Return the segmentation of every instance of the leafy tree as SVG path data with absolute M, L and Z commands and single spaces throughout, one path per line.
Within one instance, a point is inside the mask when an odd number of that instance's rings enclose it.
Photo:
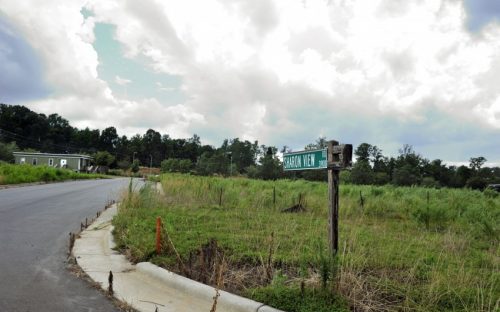
M 316 143 L 311 143 L 305 146 L 305 150 L 309 150 L 322 149 L 327 147 L 328 146 L 328 142 L 326 138 L 327 137 L 320 137 L 314 142 Z M 282 147 L 285 148 L 285 147 L 286 146 Z
M 477 176 L 473 176 L 467 180 L 466 185 L 469 188 L 479 190 L 484 190 L 488 184 L 488 183 L 484 178 Z
M 49 126 L 47 121 L 47 117 L 43 114 L 38 114 L 23 106 L 0 104 L 0 129 L 2 129 L 0 135 L 0 140 L 6 143 L 16 141 L 17 146 L 21 149 L 37 147 L 35 148 L 43 150 L 43 148 L 47 139 L 47 135 L 49 131 Z
M 49 127 L 48 135 L 48 139 L 52 147 L 53 145 L 53 150 L 55 150 L 63 153 L 72 151 L 73 149 L 70 143 L 73 135 L 74 129 L 70 126 L 68 121 L 57 114 L 50 114 L 47 119 Z
M 229 160 L 225 154 L 221 149 L 217 151 L 212 153 L 208 152 L 202 154 L 196 165 L 196 169 L 199 174 L 204 175 L 209 175 L 218 174 L 227 175 L 229 167 Z
M 179 159 L 178 169 L 179 167 L 179 172 L 184 173 L 188 173 L 193 167 L 193 163 L 188 159 L 181 159 L 180 161 Z
M 139 168 L 140 163 L 138 159 L 136 159 L 132 162 L 131 166 L 131 170 L 133 173 L 137 173 L 139 171 L 140 167 Z
M 441 185 L 445 186 L 450 184 L 452 178 L 453 170 L 444 165 L 442 160 L 436 159 L 430 162 L 426 162 L 423 166 L 423 170 L 424 178 L 427 177 L 433 178 L 434 181 Z
M 471 178 L 473 173 L 472 169 L 462 165 L 463 166 L 458 167 L 455 172 L 452 186 L 457 187 L 464 187 L 469 179 Z
M 340 170 L 339 178 L 341 182 L 341 183 L 345 183 L 349 184 L 353 183 L 351 177 L 351 171 L 346 170 L 342 170 L 341 172 Z
M 258 142 L 256 141 L 252 143 L 248 141 L 240 141 L 237 137 L 228 142 L 226 152 L 232 161 L 234 168 L 240 173 L 244 173 L 246 168 L 250 166 L 255 164 L 257 151 L 258 151 Z
M 164 160 L 161 163 L 161 171 L 164 172 L 176 172 L 187 173 L 191 170 L 193 166 L 192 162 L 188 159 L 181 159 L 172 158 Z
M 108 127 L 102 131 L 99 140 L 99 147 L 101 150 L 105 150 L 111 153 L 113 153 L 115 150 L 118 144 L 120 139 L 118 135 L 115 127 Z
M 197 159 L 199 155 L 199 150 L 201 146 L 200 138 L 198 135 L 194 134 L 192 137 L 187 140 L 182 152 L 181 158 L 185 159 L 189 159 L 191 162 L 195 162 Z
M 385 172 L 374 172 L 373 175 L 373 184 L 378 185 L 384 185 L 390 183 L 391 179 L 389 175 Z
M 369 164 L 367 160 L 358 160 L 354 165 L 351 171 L 351 182 L 355 184 L 372 184 L 374 180 L 374 177 L 372 169 L 369 165 Z
M 477 157 L 474 157 L 470 158 L 470 162 L 469 166 L 472 170 L 476 172 L 477 171 L 482 167 L 487 160 L 485 157 L 481 156 Z
M 108 152 L 106 151 L 98 151 L 94 156 L 94 161 L 96 165 L 103 166 L 108 166 L 108 167 L 115 161 L 115 157 Z
M 281 163 L 278 158 L 274 157 L 277 149 L 272 147 L 267 147 L 267 151 L 264 157 L 263 156 L 260 160 L 261 165 L 258 168 L 258 177 L 265 180 L 274 180 L 280 177 L 282 172 L 282 168 Z
M 425 177 L 422 179 L 421 186 L 429 188 L 439 188 L 440 186 L 440 184 L 432 177 Z
M 14 162 L 14 157 L 13 152 L 18 151 L 19 149 L 16 144 L 15 142 L 5 143 L 0 142 L 0 159 L 1 161 L 10 162 Z
M 124 161 L 126 161 L 130 163 L 134 160 L 133 153 L 133 151 L 131 154 L 130 147 L 130 142 L 126 136 L 123 136 L 117 139 L 116 145 L 115 152 L 118 158 Z
M 395 170 L 393 174 L 393 181 L 392 179 L 393 184 L 401 186 L 407 186 L 418 185 L 420 181 L 419 182 L 419 178 L 414 172 L 416 171 L 409 165 L 405 165 L 401 167 L 396 169 Z
M 367 143 L 362 143 L 355 149 L 354 153 L 356 157 L 356 161 L 359 162 L 364 162 L 369 163 L 371 151 L 373 146 Z
M 142 144 L 142 150 L 139 156 L 142 163 L 149 164 L 152 158 L 152 166 L 160 166 L 160 159 L 162 159 L 161 150 L 161 142 L 162 138 L 160 133 L 152 129 L 148 129 L 142 138 L 141 146 Z
M 405 144 L 399 151 L 399 155 L 395 161 L 395 168 L 393 172 L 392 180 L 394 184 L 399 185 L 418 185 L 421 179 L 422 175 L 423 167 L 425 163 L 425 159 L 418 154 L 414 151 L 412 145 Z
M 98 149 L 100 138 L 100 134 L 99 130 L 90 130 L 88 127 L 82 130 L 76 130 L 73 134 L 72 141 L 75 146 L 79 147 L 79 152 L 86 152 L 92 154 L 96 153 Z
M 165 173 L 166 172 L 173 172 L 178 171 L 178 159 L 172 158 L 168 158 L 170 159 L 166 159 L 161 162 L 161 172 Z
M 377 147 L 377 146 L 366 143 L 362 143 L 355 149 L 354 153 L 356 157 L 356 162 L 365 162 L 370 165 L 371 163 L 373 166 L 373 171 L 378 172 L 385 172 L 387 169 L 387 158 L 383 157 L 382 150 Z

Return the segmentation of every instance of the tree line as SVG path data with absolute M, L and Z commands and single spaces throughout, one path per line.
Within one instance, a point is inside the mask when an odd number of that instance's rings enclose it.
M 327 181 L 326 171 L 284 172 L 277 152 L 290 152 L 288 147 L 284 146 L 280 149 L 274 146 L 259 145 L 258 141 L 251 142 L 237 138 L 225 139 L 219 147 L 201 144 L 200 137 L 195 134 L 190 138 L 173 138 L 149 128 L 144 134 L 137 134 L 129 138 L 124 135 L 120 136 L 115 127 L 108 127 L 103 130 L 86 128 L 81 130 L 71 126 L 67 120 L 57 114 L 45 115 L 34 112 L 23 106 L 0 104 L 0 160 L 13 162 L 12 151 L 18 150 L 57 153 L 80 153 L 94 156 L 96 164 L 127 170 L 137 170 L 139 165 L 159 167 L 165 172 L 190 172 L 202 175 L 245 175 L 252 178 L 268 179 L 291 178 L 302 178 L 310 180 Z M 414 151 L 412 145 L 405 145 L 401 148 L 397 157 L 384 156 L 381 149 L 374 145 L 362 143 L 354 151 L 356 160 L 351 171 L 342 171 L 342 179 L 347 182 L 358 184 L 374 184 L 379 185 L 390 184 L 406 186 L 413 185 L 421 185 L 431 187 L 468 187 L 481 189 L 491 183 L 500 183 L 500 168 L 483 167 L 486 159 L 480 156 L 471 158 L 468 166 L 448 166 L 441 160 L 437 159 L 430 161 Z M 326 138 L 318 138 L 315 142 L 308 144 L 305 149 L 325 148 L 327 143 Z

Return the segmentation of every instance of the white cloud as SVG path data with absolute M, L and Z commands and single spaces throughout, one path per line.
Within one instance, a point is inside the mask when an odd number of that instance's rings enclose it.
M 149 113 L 155 111 L 168 115 L 165 119 L 174 125 L 164 125 L 162 129 L 190 133 L 205 131 L 215 145 L 226 137 L 252 138 L 279 145 L 305 129 L 312 129 L 310 136 L 335 132 L 335 116 L 350 116 L 354 122 L 358 119 L 390 117 L 417 124 L 427 118 L 426 112 L 434 110 L 459 122 L 475 122 L 486 128 L 500 129 L 500 92 L 496 82 L 500 76 L 500 25 L 491 23 L 481 34 L 471 34 L 465 29 L 466 14 L 461 0 L 443 0 L 400 1 L 394 0 L 352 1 L 334 0 L 326 1 L 302 0 L 216 1 L 175 0 L 157 1 L 90 0 L 86 1 L 30 3 L 13 2 L 2 9 L 23 31 L 45 60 L 48 82 L 57 87 L 54 98 L 31 104 L 38 107 L 45 105 L 47 110 L 62 109 L 74 121 L 85 120 L 66 108 L 68 97 L 79 103 L 96 96 L 95 107 L 90 104 L 85 109 L 96 111 L 103 108 L 113 110 L 113 119 L 103 118 L 96 123 L 114 123 L 127 129 L 142 130 L 159 124 L 158 115 Z M 153 98 L 135 102 L 117 98 L 97 75 L 98 57 L 91 44 L 94 40 L 93 25 L 100 22 L 116 25 L 116 39 L 123 45 L 125 57 L 146 59 L 155 71 L 178 75 L 182 78 L 182 90 L 186 95 L 186 102 L 167 107 Z M 85 19 L 79 14 L 82 5 L 93 11 L 94 17 Z M 139 116 L 143 123 L 128 127 L 134 116 Z M 331 120 L 331 124 L 317 124 L 317 119 Z M 115 82 L 124 85 L 128 81 L 117 76 Z
M 157 100 L 145 98 L 139 101 L 133 101 L 115 96 L 106 82 L 99 78 L 97 73 L 98 59 L 97 54 L 92 44 L 95 39 L 94 31 L 95 17 L 84 19 L 80 11 L 87 1 L 46 1 L 42 3 L 17 1 L 3 5 L 1 9 L 25 36 L 27 40 L 38 52 L 44 63 L 45 79 L 54 91 L 50 98 L 23 103 L 36 111 L 48 114 L 57 113 L 70 120 L 72 124 L 78 127 L 97 127 L 102 129 L 111 125 L 115 126 L 123 133 L 130 135 L 152 128 L 176 136 L 187 137 L 193 135 L 188 128 L 194 124 L 203 123 L 204 117 L 181 103 L 173 106 L 161 105 Z M 132 81 L 116 75 L 114 82 L 124 87 Z
M 259 71 L 278 78 L 276 97 L 290 91 L 286 86 L 291 83 L 304 85 L 329 97 L 335 108 L 363 108 L 370 105 L 374 112 L 398 115 L 402 118 L 419 119 L 422 108 L 430 105 L 463 118 L 483 121 L 494 127 L 500 128 L 500 120 L 473 105 L 487 93 L 497 94 L 496 89 L 486 89 L 476 81 L 491 71 L 491 62 L 499 58 L 500 32 L 493 28 L 480 39 L 470 34 L 464 28 L 465 12 L 460 1 L 435 0 L 404 2 L 380 1 L 259 1 L 253 4 L 247 2 L 189 1 L 175 1 L 153 2 L 139 10 L 128 2 L 119 1 L 113 6 L 96 1 L 90 5 L 99 19 L 117 25 L 118 38 L 127 48 L 131 55 L 144 55 L 150 58 L 153 67 L 158 70 L 182 75 L 185 82 L 184 88 L 192 100 L 187 104 L 210 114 L 211 106 L 253 106 L 268 99 L 262 98 L 257 90 L 251 90 L 251 81 L 241 80 L 239 73 L 248 70 Z M 353 101 L 361 91 L 368 102 Z M 212 93 L 225 92 L 226 100 Z M 268 8 L 270 13 L 260 15 L 263 7 Z M 245 120 L 234 120 L 240 124 Z M 304 95 L 296 93 L 299 98 Z
M 124 78 L 121 77 L 117 75 L 116 77 L 115 75 L 115 82 L 119 85 L 124 86 L 131 83 L 132 81 L 128 79 Z

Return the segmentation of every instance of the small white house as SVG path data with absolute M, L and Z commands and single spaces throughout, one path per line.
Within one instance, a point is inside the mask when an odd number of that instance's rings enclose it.
M 14 152 L 15 162 L 17 164 L 44 165 L 57 168 L 65 168 L 70 169 L 76 171 L 85 171 L 88 166 L 90 166 L 92 159 L 93 158 L 87 155 L 75 154 L 62 154 L 40 153 Z

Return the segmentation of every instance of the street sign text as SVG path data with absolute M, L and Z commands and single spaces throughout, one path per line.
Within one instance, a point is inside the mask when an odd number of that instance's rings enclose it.
M 309 150 L 283 154 L 283 167 L 285 171 L 292 170 L 302 170 L 323 169 L 327 169 L 327 149 L 322 149 L 318 150 Z

